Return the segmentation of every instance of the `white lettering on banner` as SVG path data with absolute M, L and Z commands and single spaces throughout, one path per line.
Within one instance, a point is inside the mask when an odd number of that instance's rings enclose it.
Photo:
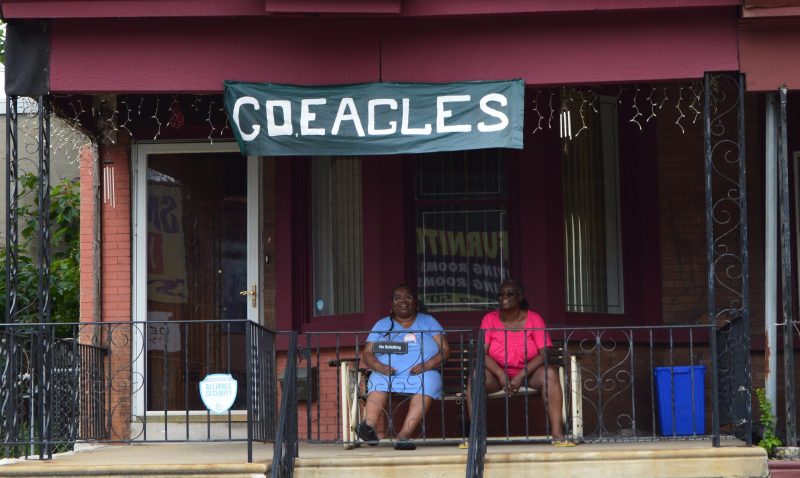
M 358 136 L 362 138 L 365 134 L 353 98 L 348 98 L 346 97 L 341 100 L 331 132 L 332 135 L 338 135 L 340 127 L 342 121 L 352 121 L 356 130 Z M 346 109 L 350 111 L 349 113 L 345 113 Z
M 480 106 L 481 110 L 493 117 L 497 118 L 501 121 L 495 124 L 489 125 L 484 122 L 478 122 L 477 129 L 481 132 L 491 132 L 500 131 L 504 129 L 508 126 L 509 122 L 508 116 L 504 113 L 488 106 L 488 102 L 497 102 L 502 106 L 506 106 L 508 102 L 506 96 L 496 93 L 492 93 L 484 96 L 480 101 Z
M 396 135 L 398 128 L 397 114 L 399 100 L 392 98 L 376 98 L 368 100 L 366 113 L 367 125 L 366 133 L 354 98 L 346 97 L 340 100 L 337 112 L 330 130 L 330 135 L 339 135 L 343 123 L 350 121 L 358 137 Z M 265 101 L 266 132 L 269 137 L 295 135 L 293 127 L 293 112 L 291 100 L 270 99 Z M 447 120 L 454 116 L 452 103 L 464 103 L 464 108 L 468 108 L 473 98 L 469 95 L 445 95 L 436 97 L 436 134 L 456 133 L 469 133 L 474 129 L 472 124 L 448 124 Z M 508 128 L 510 123 L 508 114 L 496 108 L 508 106 L 508 97 L 499 93 L 489 93 L 480 98 L 478 106 L 487 117 L 496 119 L 496 122 L 479 121 L 474 126 L 481 133 L 497 132 Z M 312 127 L 312 123 L 319 122 L 317 113 L 311 110 L 313 106 L 320 107 L 328 104 L 328 98 L 305 98 L 300 100 L 299 125 L 299 136 L 324 136 L 328 134 L 326 127 Z M 251 96 L 243 96 L 236 99 L 232 111 L 232 119 L 238 130 L 243 141 L 254 141 L 261 132 L 261 124 L 251 124 L 248 132 L 244 131 L 240 120 L 241 108 L 245 106 L 251 106 L 257 111 L 261 109 L 257 99 Z M 434 131 L 431 122 L 412 127 L 411 98 L 402 98 L 399 103 L 400 126 L 399 133 L 404 136 L 431 135 Z M 377 126 L 379 118 L 384 123 Z
M 287 100 L 266 100 L 267 120 L 267 130 L 269 136 L 287 136 L 293 133 L 292 123 L 291 102 Z M 274 111 L 275 107 L 281 108 L 283 115 L 283 123 L 279 125 L 276 124 Z
M 428 122 L 421 128 L 409 128 L 409 122 L 410 98 L 402 98 L 402 115 L 401 134 L 406 135 L 427 135 L 431 134 L 431 126 Z
M 368 101 L 368 135 L 386 135 L 395 134 L 397 127 L 397 122 L 391 119 L 388 123 L 391 127 L 379 129 L 375 128 L 375 110 L 376 106 L 388 106 L 392 110 L 397 110 L 398 106 L 397 101 L 393 99 L 373 99 Z
M 310 105 L 323 105 L 327 103 L 327 100 L 323 98 L 316 98 L 312 99 L 304 99 L 301 101 L 300 134 L 306 136 L 310 136 L 315 135 L 324 136 L 327 131 L 323 128 L 311 128 L 309 123 L 316 119 L 316 114 L 310 111 Z
M 232 116 L 234 121 L 241 134 L 242 140 L 247 141 L 253 141 L 260 132 L 260 125 L 256 124 L 253 125 L 253 129 L 251 133 L 244 133 L 242 130 L 240 125 L 239 114 L 240 109 L 243 104 L 249 104 L 253 106 L 255 110 L 259 110 L 260 108 L 257 100 L 250 96 L 245 96 L 237 99 L 234 105 Z
M 470 95 L 449 95 L 437 97 L 437 133 L 466 132 L 470 132 L 472 128 L 470 125 L 459 125 L 455 124 L 451 125 L 445 125 L 445 119 L 452 117 L 453 113 L 451 109 L 445 109 L 445 103 L 466 102 L 470 101 Z

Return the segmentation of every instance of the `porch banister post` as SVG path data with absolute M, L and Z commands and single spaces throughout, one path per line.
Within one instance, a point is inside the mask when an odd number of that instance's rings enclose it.
M 786 113 L 787 101 L 787 87 L 780 87 L 780 133 L 778 137 L 778 151 L 780 186 L 781 263 L 782 289 L 782 297 L 783 303 L 782 318 L 784 326 L 784 359 L 786 444 L 791 447 L 796 445 L 795 390 L 794 385 L 794 357 L 793 340 L 794 336 L 792 308 L 792 266 L 790 229 L 791 225 L 789 193 L 789 178 Z
M 746 397 L 744 403 L 747 420 L 745 424 L 746 442 L 748 446 L 752 445 L 752 407 L 751 403 L 752 385 L 752 375 L 750 353 L 751 349 L 749 285 L 749 237 L 746 169 L 745 100 L 745 74 L 738 73 L 738 112 L 737 116 L 738 128 L 738 139 L 739 145 L 738 152 L 739 190 L 741 223 L 739 229 L 739 235 L 741 250 L 741 315 L 745 331 L 743 336 L 746 357 L 745 361 Z M 716 430 L 717 436 L 720 430 Z
M 18 311 L 17 295 L 18 277 L 18 228 L 19 224 L 18 217 L 18 132 L 18 96 L 9 95 L 7 100 L 6 147 L 6 254 L 5 266 L 6 282 L 5 322 L 10 323 L 16 322 Z
M 245 351 L 246 375 L 246 398 L 247 420 L 247 462 L 252 464 L 253 452 L 253 421 L 255 417 L 254 408 L 255 397 L 253 396 L 255 388 L 253 382 L 257 374 L 255 373 L 254 369 L 257 365 L 258 354 L 254 354 L 254 343 L 253 324 L 248 321 L 245 324 L 245 341 L 246 347 Z
M 766 339 L 765 358 L 766 363 L 765 378 L 765 388 L 766 396 L 775 409 L 777 402 L 776 374 L 777 368 L 777 262 L 778 253 L 777 246 L 778 230 L 777 213 L 777 152 L 776 147 L 777 129 L 777 93 L 770 93 L 766 95 L 765 140 L 765 286 L 765 335 Z
M 711 139 L 711 73 L 706 73 L 704 77 L 704 137 L 706 220 L 708 274 L 707 278 L 708 290 L 708 319 L 711 326 L 710 338 L 712 353 L 716 353 L 716 328 L 715 324 L 716 314 L 715 269 L 714 253 L 713 190 L 712 176 L 713 170 Z M 712 422 L 713 446 L 719 447 L 719 402 L 717 393 L 719 381 L 718 370 L 712 366 L 711 380 L 712 384 Z

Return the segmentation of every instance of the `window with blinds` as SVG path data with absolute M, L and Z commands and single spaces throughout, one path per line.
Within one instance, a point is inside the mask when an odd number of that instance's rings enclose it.
M 614 98 L 600 97 L 598 114 L 589 113 L 584 116 L 587 128 L 565 144 L 563 155 L 563 169 L 566 301 L 567 312 L 622 314 L 624 308 L 621 236 L 619 205 L 619 192 L 617 106 Z
M 363 294 L 362 191 L 361 164 L 359 158 L 343 157 L 316 157 L 311 160 L 312 227 L 313 311 L 314 316 L 359 313 L 363 311 Z

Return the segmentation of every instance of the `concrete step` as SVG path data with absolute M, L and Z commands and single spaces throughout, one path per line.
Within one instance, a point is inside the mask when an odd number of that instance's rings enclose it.
M 630 450 L 596 451 L 587 447 L 586 451 L 580 451 L 580 446 L 566 451 L 547 451 L 524 453 L 488 453 L 485 460 L 484 477 L 542 476 L 557 476 L 561 478 L 611 477 L 686 478 L 765 478 L 769 476 L 766 454 L 763 449 L 756 447 L 735 447 L 655 450 Z M 297 478 L 344 478 L 373 477 L 460 478 L 465 475 L 466 455 L 415 456 L 414 452 L 404 452 L 404 455 L 388 457 L 374 456 L 370 458 L 333 456 L 322 458 L 297 458 L 293 475 Z
M 18 478 L 53 477 L 66 478 L 81 477 L 104 478 L 138 477 L 159 478 L 264 478 L 269 470 L 268 465 L 263 463 L 223 464 L 135 464 L 113 465 L 61 464 L 54 462 L 44 462 L 35 464 L 26 464 L 0 467 L 0 477 Z

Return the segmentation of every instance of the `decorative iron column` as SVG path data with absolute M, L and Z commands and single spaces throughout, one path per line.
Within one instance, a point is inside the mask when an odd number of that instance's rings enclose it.
M 19 194 L 18 167 L 19 163 L 18 150 L 18 104 L 19 96 L 7 96 L 6 151 L 6 246 L 5 271 L 6 277 L 5 315 L 4 320 L 7 324 L 17 322 L 18 310 L 17 292 L 18 282 L 18 256 L 19 222 L 18 218 Z
M 752 440 L 750 333 L 748 228 L 744 120 L 744 76 L 738 73 L 706 73 L 704 80 L 704 98 L 705 179 L 708 280 L 708 320 L 717 326 L 717 333 L 710 336 L 714 365 L 712 376 L 712 433 L 718 437 L 721 413 L 726 421 L 737 427 L 749 445 Z M 716 342 L 724 340 L 724 346 Z M 714 446 L 720 446 L 716 438 Z
M 4 322 L 9 323 L 16 322 L 19 311 L 17 294 L 18 282 L 18 224 L 18 202 L 19 198 L 18 185 L 18 96 L 9 95 L 7 99 L 6 150 L 6 239 L 5 275 L 6 285 Z M 17 366 L 17 346 L 13 328 L 3 336 L 4 345 L 0 353 L 3 359 L 0 381 L 0 404 L 3 414 L 0 420 L 0 427 L 4 432 L 2 442 L 7 443 L 16 441 L 20 431 L 21 411 L 21 401 L 20 384 L 15 378 L 19 373 Z M 12 452 L 12 447 L 4 446 L 4 456 L 9 457 Z
M 784 357 L 785 411 L 785 422 L 786 442 L 787 446 L 797 446 L 795 398 L 794 330 L 793 307 L 793 296 L 791 236 L 791 209 L 789 183 L 789 171 L 787 121 L 787 87 L 781 87 L 779 91 L 779 101 L 780 105 L 778 135 L 778 165 L 780 241 L 780 262 Z
M 38 156 L 38 212 L 39 218 L 38 227 L 38 262 L 39 282 L 38 289 L 39 323 L 46 323 L 50 321 L 50 206 L 50 117 L 51 103 L 49 95 L 39 95 L 38 100 L 38 141 L 39 145 Z
M 38 178 L 37 187 L 39 220 L 38 225 L 38 296 L 39 324 L 50 323 L 50 286 L 51 282 L 50 265 L 50 123 L 51 99 L 49 95 L 38 95 Z M 52 356 L 54 340 L 53 333 L 55 328 L 42 325 L 39 329 L 39 342 L 40 348 L 38 361 L 40 366 L 38 376 L 37 390 L 40 391 L 37 405 L 39 409 L 39 439 L 43 442 L 39 454 L 40 459 L 52 457 L 52 431 L 53 414 L 52 391 Z

